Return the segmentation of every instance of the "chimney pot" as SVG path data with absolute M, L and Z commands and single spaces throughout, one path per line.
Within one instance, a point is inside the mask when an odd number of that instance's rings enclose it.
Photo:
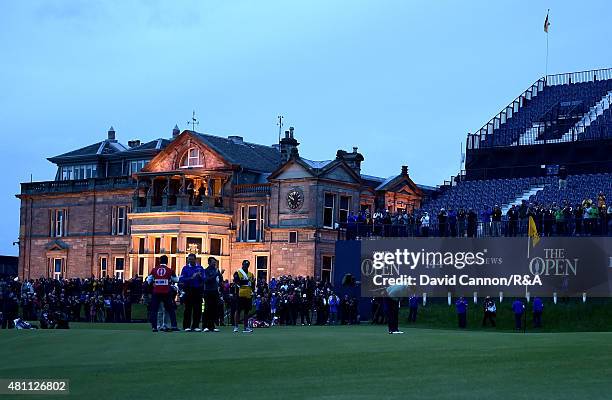
M 353 153 L 357 153 L 358 149 L 358 147 L 354 146 L 353 149 Z
M 401 167 L 401 174 L 404 175 L 408 175 L 408 166 L 405 166 L 405 165 Z
M 116 140 L 116 133 L 112 125 L 108 131 L 108 140 Z
M 290 127 L 289 130 L 289 134 L 291 139 L 292 138 L 294 137 L 293 133 L 294 131 L 294 127 Z
M 285 138 L 290 138 L 289 133 L 291 131 L 287 130 L 285 132 Z

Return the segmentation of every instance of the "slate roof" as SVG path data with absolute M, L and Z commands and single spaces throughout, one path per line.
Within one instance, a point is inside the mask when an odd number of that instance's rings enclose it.
M 279 151 L 275 147 L 245 142 L 237 142 L 231 139 L 197 132 L 191 132 L 198 136 L 205 144 L 218 153 L 226 160 L 231 163 L 240 165 L 246 169 L 263 172 L 271 172 L 278 168 L 281 159 Z
M 128 156 L 132 153 L 144 151 L 156 150 L 160 150 L 166 147 L 171 141 L 166 139 L 160 138 L 161 139 L 156 139 L 146 143 L 142 143 L 141 145 L 134 147 L 130 148 L 122 154 L 128 155 Z
M 105 140 L 62 154 L 48 159 L 53 162 L 58 161 L 64 161 L 70 159 L 83 158 L 100 155 L 107 155 L 125 151 L 127 148 L 118 142 L 109 140 Z
M 320 169 L 323 168 L 333 161 L 334 160 L 315 161 L 300 157 L 303 162 L 304 162 L 312 168 L 316 169 Z

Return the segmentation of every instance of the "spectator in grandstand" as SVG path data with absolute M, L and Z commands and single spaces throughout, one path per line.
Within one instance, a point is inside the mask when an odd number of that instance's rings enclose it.
M 448 215 L 445 209 L 441 207 L 440 211 L 437 216 L 438 220 L 438 236 L 442 237 L 446 237 L 447 235 L 448 221 L 447 222 Z
M 522 200 L 521 204 L 518 209 L 518 213 L 520 222 L 520 234 L 524 235 L 527 233 L 528 223 L 529 212 L 529 208 L 528 204 L 526 200 Z
M 513 237 L 517 235 L 518 231 L 519 217 L 519 213 L 516 206 L 513 203 L 506 215 L 507 215 L 508 224 L 507 235 Z
M 534 300 L 533 305 L 533 322 L 534 328 L 539 328 L 541 327 L 542 319 L 543 307 L 544 309 L 543 303 L 540 297 L 536 297 Z
M 458 229 L 457 234 L 460 238 L 465 236 L 466 222 L 466 213 L 464 209 L 460 208 L 457 214 L 457 221 Z
M 183 329 L 188 332 L 193 331 L 200 332 L 199 325 L 202 313 L 202 303 L 204 280 L 204 269 L 196 263 L 196 258 L 195 254 L 189 254 L 187 258 L 187 263 L 181 271 L 181 275 L 179 279 L 179 283 L 184 291 L 184 295 L 183 300 L 184 304 Z
M 481 236 L 490 236 L 491 230 L 491 217 L 492 213 L 488 206 L 481 211 L 480 217 L 482 223 L 481 226 L 482 229 Z
M 522 326 L 522 322 L 523 314 L 525 307 L 523 303 L 520 299 L 516 299 L 513 303 L 512 306 L 512 310 L 514 315 L 515 323 L 515 330 L 521 330 Z
M 491 214 L 492 226 L 492 236 L 500 236 L 501 234 L 501 229 L 502 211 L 500 207 L 496 204 L 493 209 Z
M 492 327 L 496 327 L 495 317 L 496 319 L 496 305 L 494 300 L 490 296 L 486 296 L 483 306 L 484 310 L 483 309 L 484 313 L 482 323 L 482 327 L 486 327 L 488 321 L 490 322 Z
M 453 209 L 449 209 L 448 212 L 448 219 L 449 233 L 451 237 L 456 237 L 457 235 L 457 214 Z
M 574 208 L 573 209 L 574 234 L 577 236 L 581 236 L 583 233 L 583 223 L 584 209 L 582 205 L 583 204 L 576 204 Z
M 458 327 L 461 329 L 465 329 L 467 325 L 467 316 L 468 302 L 466 301 L 464 297 L 460 297 L 455 303 L 457 316 L 458 316 Z
M 468 211 L 466 218 L 467 222 L 467 236 L 470 237 L 476 237 L 477 231 L 477 227 L 478 217 L 477 215 L 471 207 Z
M 567 178 L 568 174 L 567 170 L 565 166 L 560 166 L 558 172 L 558 189 L 561 190 L 565 190 L 567 187 Z
M 421 218 L 420 220 L 421 230 L 421 235 L 428 238 L 429 234 L 430 218 L 428 212 L 424 212 L 424 214 Z
M 204 313 L 203 330 L 205 332 L 220 332 L 215 326 L 215 322 L 218 322 L 218 317 L 217 312 L 220 306 L 218 306 L 220 295 L 219 291 L 220 285 L 223 281 L 223 270 L 219 271 L 217 260 L 213 257 L 208 257 L 208 266 L 204 271 L 204 291 L 203 291 L 205 307 Z

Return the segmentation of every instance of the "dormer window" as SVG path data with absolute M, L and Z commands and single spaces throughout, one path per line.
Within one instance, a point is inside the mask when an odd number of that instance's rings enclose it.
M 191 147 L 187 152 L 183 158 L 181 164 L 181 168 L 200 167 L 202 166 L 202 162 L 199 149 L 195 147 Z

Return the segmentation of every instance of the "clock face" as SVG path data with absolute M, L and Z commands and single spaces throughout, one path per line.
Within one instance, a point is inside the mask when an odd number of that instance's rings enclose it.
M 290 210 L 294 211 L 298 210 L 302 207 L 304 200 L 304 196 L 302 191 L 298 188 L 293 188 L 295 189 L 291 189 L 287 195 L 287 205 Z

